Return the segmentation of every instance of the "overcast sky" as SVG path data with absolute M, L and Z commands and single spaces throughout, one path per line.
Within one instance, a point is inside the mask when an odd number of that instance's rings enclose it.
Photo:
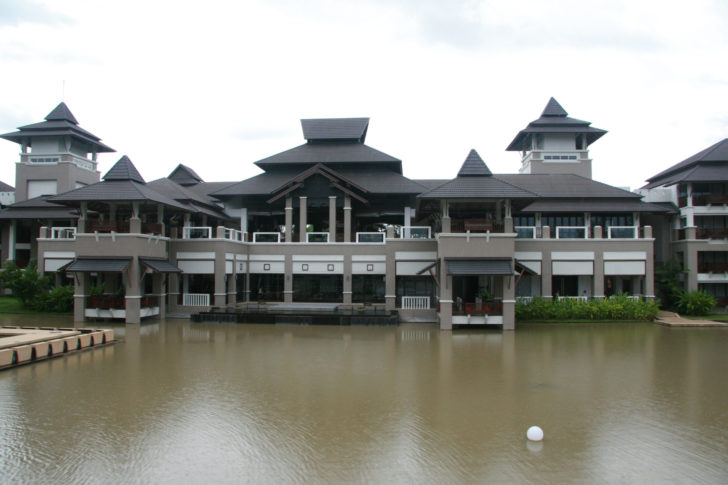
M 366 144 L 403 160 L 404 174 L 411 178 L 453 178 L 471 148 L 476 149 L 494 173 L 517 173 L 520 156 L 504 150 L 519 130 L 538 117 L 552 95 L 573 116 L 609 132 L 591 147 L 594 178 L 617 186 L 640 187 L 648 177 L 728 136 L 728 1 L 642 1 L 638 0 L 572 1 L 361 0 L 354 2 L 320 0 L 242 1 L 26 1 L 0 0 L 0 134 L 42 119 L 63 99 L 82 125 L 118 152 L 99 156 L 102 175 L 125 153 L 148 181 L 168 175 L 179 162 L 192 166 L 205 181 L 238 181 L 260 172 L 252 162 L 303 143 L 299 119 L 325 117 L 371 117 Z M 19 145 L 0 139 L 0 179 L 14 186 L 14 166 L 18 159 Z

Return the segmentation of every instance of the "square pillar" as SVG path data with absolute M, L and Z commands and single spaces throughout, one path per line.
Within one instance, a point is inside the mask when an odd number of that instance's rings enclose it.
M 141 318 L 141 297 L 140 280 L 141 276 L 140 265 L 138 258 L 134 258 L 128 268 L 126 273 L 125 298 L 126 323 L 139 323 Z
M 593 278 L 593 298 L 603 299 L 605 297 L 604 288 L 604 266 L 603 251 L 595 251 L 594 267 Z
M 227 289 L 226 288 L 226 265 L 225 252 L 221 251 L 215 251 L 215 262 L 214 266 L 215 270 L 214 279 L 214 298 L 213 305 L 217 307 L 224 307 L 226 304 Z
M 352 212 L 351 203 L 351 198 L 347 194 L 344 198 L 344 242 L 351 242 L 351 210 Z
M 166 273 L 155 273 L 152 275 L 153 281 L 152 285 L 153 289 L 153 293 L 157 298 L 159 303 L 160 317 L 164 317 L 166 314 Z M 148 274 L 147 277 L 151 277 Z
M 545 249 L 542 254 L 541 288 L 541 294 L 544 299 L 552 299 L 552 268 L 551 251 Z M 543 226 L 547 233 L 548 231 L 548 226 Z
M 336 196 L 329 196 L 329 242 L 336 242 Z
M 503 298 L 502 302 L 503 306 L 503 330 L 515 330 L 515 277 L 512 275 L 506 275 L 502 277 L 502 284 Z
M 284 233 L 286 243 L 293 243 L 293 235 L 292 231 L 293 221 L 293 216 L 292 197 L 286 197 L 285 202 L 285 235 Z
M 237 289 L 237 280 L 236 276 L 237 276 L 235 272 L 227 275 L 227 300 L 226 302 L 229 306 L 230 304 L 234 305 L 238 302 L 236 301 Z M 233 260 L 233 268 L 235 271 L 235 264 Z
M 440 305 L 439 320 L 441 330 L 452 330 L 452 306 L 453 302 L 452 297 L 452 276 L 448 275 L 444 258 L 441 258 L 440 263 L 440 296 L 439 303 Z
M 343 287 L 343 304 L 351 304 L 352 302 L 352 256 L 350 255 L 344 255 L 344 264 Z
M 82 273 L 74 273 L 74 322 L 85 322 L 85 304 L 88 296 L 89 280 L 89 274 L 84 272 Z
M 449 203 L 445 200 L 441 200 L 441 233 L 451 233 L 451 222 L 449 214 Z
M 292 255 L 285 255 L 284 272 L 285 270 L 284 279 L 284 303 L 293 303 L 292 295 L 293 297 L 293 281 L 292 283 L 293 276 L 292 272 L 293 266 L 292 259 Z
M 299 226 L 300 224 L 299 233 L 299 242 L 306 242 L 307 226 L 307 197 L 301 195 L 300 199 L 299 212 Z
M 77 233 L 84 233 L 86 228 L 87 212 L 87 202 L 81 202 L 80 207 L 80 215 L 77 221 Z

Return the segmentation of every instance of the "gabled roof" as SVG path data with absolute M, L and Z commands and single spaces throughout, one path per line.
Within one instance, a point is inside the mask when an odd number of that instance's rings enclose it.
M 477 176 L 492 176 L 492 172 L 488 168 L 485 163 L 479 155 L 476 150 L 472 149 L 471 150 L 457 175 L 458 177 Z
M 192 168 L 182 164 L 179 164 L 170 174 L 168 178 L 176 182 L 181 185 L 193 185 L 204 181 L 202 179 Z
M 129 180 L 144 184 L 146 183 L 134 165 L 128 157 L 125 154 L 106 174 L 103 178 L 104 181 L 124 180 Z
M 420 194 L 417 198 L 432 199 L 436 199 L 447 198 L 449 199 L 466 198 L 503 199 L 526 198 L 536 198 L 536 195 L 528 191 L 500 179 L 496 176 L 484 177 L 467 177 L 458 177 L 435 188 Z
M 401 173 L 401 160 L 395 158 L 361 143 L 345 142 L 308 143 L 255 162 L 262 170 L 268 170 L 286 165 L 314 165 L 318 163 L 329 164 L 337 164 L 382 163 Z
M 100 138 L 87 131 L 79 126 L 77 121 L 65 103 L 62 102 L 48 114 L 43 122 L 23 126 L 18 128 L 18 131 L 0 135 L 0 137 L 16 143 L 24 143 L 32 144 L 32 139 L 41 136 L 69 136 L 88 145 L 91 151 L 102 152 L 112 152 L 116 151 L 102 143 Z
M 336 140 L 349 140 L 364 143 L 369 122 L 369 118 L 331 118 L 327 119 L 302 119 L 301 121 L 304 138 L 309 141 Z
M 662 185 L 671 185 L 679 182 L 698 181 L 709 181 L 728 178 L 726 175 L 728 163 L 728 138 L 720 141 L 676 164 L 648 179 L 648 184 L 643 188 L 651 188 Z
M 531 138 L 534 134 L 541 133 L 545 134 L 558 133 L 567 133 L 582 134 L 586 135 L 586 141 L 588 146 L 606 133 L 607 131 L 591 127 L 589 122 L 568 117 L 568 114 L 560 104 L 552 97 L 548 102 L 539 119 L 533 121 L 524 129 L 520 131 L 506 149 L 508 151 L 522 151 L 531 149 Z
M 15 190 L 15 188 L 4 182 L 0 181 L 0 192 L 14 192 Z

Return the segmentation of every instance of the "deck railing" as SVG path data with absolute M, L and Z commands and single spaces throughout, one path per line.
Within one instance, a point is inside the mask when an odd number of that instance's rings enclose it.
M 401 308 L 404 309 L 421 310 L 425 310 L 430 308 L 430 296 L 402 296 L 401 303 Z
M 185 239 L 210 239 L 212 236 L 212 227 L 206 226 L 192 227 L 194 226 L 184 226 L 182 238 Z
M 311 232 L 306 234 L 306 243 L 328 243 L 330 234 L 327 232 Z
M 452 315 L 503 315 L 503 305 L 501 300 L 488 300 L 480 302 L 467 302 L 457 301 L 453 304 L 452 311 Z
M 402 226 L 401 231 L 401 238 L 406 239 L 429 239 L 431 236 L 431 228 L 428 226 Z
M 517 235 L 517 238 L 526 239 L 535 239 L 537 232 L 535 226 L 515 226 L 514 229 Z
M 210 306 L 210 295 L 206 293 L 201 294 L 187 293 L 183 293 L 183 305 L 188 306 Z
M 239 241 L 245 241 L 245 235 L 242 231 L 229 228 L 224 228 L 224 238 L 228 240 Z
M 556 226 L 556 239 L 563 239 L 568 238 L 575 239 L 583 239 L 587 238 L 587 228 L 584 226 Z
M 253 232 L 253 243 L 280 243 L 280 239 L 281 233 L 279 232 Z
M 634 239 L 638 238 L 638 226 L 611 226 L 607 228 L 608 237 L 609 239 L 616 238 L 625 238 Z
M 379 243 L 383 244 L 385 241 L 385 232 L 356 232 L 356 243 Z
M 76 235 L 77 229 L 76 227 L 51 227 L 51 239 L 75 239 Z

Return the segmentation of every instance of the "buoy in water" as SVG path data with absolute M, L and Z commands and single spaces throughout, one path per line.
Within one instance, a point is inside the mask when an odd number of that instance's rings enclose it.
M 544 434 L 542 429 L 538 426 L 533 426 L 527 429 L 527 439 L 531 441 L 542 441 L 544 437 Z

